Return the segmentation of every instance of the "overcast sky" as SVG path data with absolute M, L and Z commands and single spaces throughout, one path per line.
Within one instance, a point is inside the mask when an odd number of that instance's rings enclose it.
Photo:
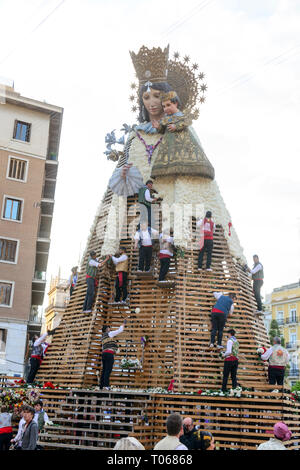
M 265 283 L 262 294 L 268 293 L 275 287 L 298 281 L 300 277 L 300 153 L 299 130 L 300 86 L 300 4 L 299 0 L 157 0 L 11 0 L 0 0 L 1 30 L 0 75 L 15 80 L 15 90 L 26 96 L 46 101 L 65 108 L 59 159 L 59 171 L 48 273 L 48 278 L 56 275 L 60 265 L 62 276 L 66 277 L 83 252 L 93 219 L 115 164 L 106 160 L 104 139 L 107 132 L 121 128 L 123 123 L 134 124 L 135 117 L 130 110 L 130 84 L 135 78 L 128 50 L 137 51 L 143 45 L 165 47 L 169 42 L 171 54 L 178 50 L 182 56 L 188 54 L 206 75 L 208 88 L 199 119 L 194 125 L 205 151 L 216 171 L 216 179 L 249 263 L 254 253 L 258 253 L 265 268 Z

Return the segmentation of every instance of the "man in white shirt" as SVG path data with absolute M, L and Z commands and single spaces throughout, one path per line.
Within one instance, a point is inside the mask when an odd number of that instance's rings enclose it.
M 118 330 L 112 331 L 109 326 L 105 325 L 103 326 L 102 331 L 102 372 L 100 380 L 100 389 L 110 390 L 110 375 L 112 371 L 114 362 L 114 356 L 118 350 L 118 346 L 117 341 L 113 339 L 116 336 L 123 332 L 126 324 L 126 320 L 125 318 L 123 325 L 120 326 Z
M 260 356 L 263 361 L 269 361 L 268 376 L 270 386 L 271 385 L 283 385 L 284 382 L 285 368 L 289 362 L 290 357 L 288 352 L 281 344 L 281 337 L 274 337 L 273 342 L 273 346 L 269 348 Z
M 152 205 L 160 200 L 163 200 L 160 198 L 153 198 L 151 195 L 151 191 L 156 193 L 156 192 L 153 188 L 153 182 L 152 180 L 148 180 L 145 185 L 139 190 L 138 198 L 140 205 L 140 219 L 141 223 L 143 222 L 147 222 L 149 226 L 152 226 Z
M 39 433 L 44 427 L 44 425 L 50 422 L 50 420 L 46 412 L 43 408 L 43 402 L 40 400 L 34 403 L 35 415 L 33 419 L 38 425 L 38 427 Z
M 171 257 L 173 257 L 173 243 L 174 245 L 173 231 L 174 230 L 170 229 L 170 234 L 164 232 L 160 234 L 160 251 L 159 256 L 160 262 L 160 266 L 159 281 L 162 282 L 166 282 L 165 278 L 169 270 L 170 262 Z
M 150 267 L 152 256 L 152 240 L 154 237 L 158 237 L 158 231 L 153 229 L 146 224 L 148 223 L 141 223 L 140 228 L 136 233 L 134 237 L 135 243 L 134 247 L 136 250 L 139 246 L 139 255 L 138 272 L 144 272 L 142 271 L 150 272 Z
M 155 445 L 154 450 L 189 450 L 185 445 L 181 443 L 179 438 L 184 434 L 183 427 L 183 423 L 181 415 L 173 413 L 168 416 L 166 423 L 167 431 L 167 436 L 161 440 Z
M 119 304 L 121 297 L 122 293 L 122 299 L 121 303 L 126 303 L 128 294 L 127 289 L 128 264 L 128 257 L 125 248 L 120 247 L 120 252 L 118 257 L 112 256 L 111 258 L 115 266 L 116 272 L 116 276 L 115 287 L 116 291 L 115 298 L 115 302 Z
M 33 382 L 43 359 L 44 351 L 44 343 L 47 336 L 54 334 L 54 330 L 48 330 L 48 331 L 39 337 L 37 336 L 39 335 L 34 335 L 33 340 L 33 345 L 30 358 L 30 370 L 27 379 L 27 383 L 31 383 Z

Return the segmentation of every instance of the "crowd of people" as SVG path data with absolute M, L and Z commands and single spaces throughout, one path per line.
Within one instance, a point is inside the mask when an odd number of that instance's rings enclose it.
M 212 433 L 205 430 L 201 430 L 201 425 L 195 425 L 193 417 L 187 417 L 183 418 L 179 413 L 171 413 L 166 420 L 166 436 L 156 443 L 153 450 L 160 451 L 201 451 L 210 451 L 217 450 L 216 442 Z M 287 425 L 283 422 L 277 422 L 274 426 L 272 431 L 268 429 L 267 433 L 272 435 L 269 440 L 262 443 L 257 446 L 257 450 L 287 450 L 283 442 L 291 440 L 292 434 Z M 145 450 L 145 448 L 136 438 L 128 436 L 120 439 L 114 447 L 114 450 Z

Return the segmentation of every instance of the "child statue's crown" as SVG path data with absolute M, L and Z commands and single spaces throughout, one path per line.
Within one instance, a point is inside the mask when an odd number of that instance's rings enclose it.
M 164 102 L 169 101 L 167 100 L 172 100 L 177 99 L 178 101 L 178 96 L 176 92 L 177 91 L 170 91 L 166 93 L 163 93 L 161 96 L 161 101 Z

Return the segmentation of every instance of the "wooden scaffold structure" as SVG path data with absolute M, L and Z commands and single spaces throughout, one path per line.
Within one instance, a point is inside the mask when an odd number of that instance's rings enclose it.
M 146 274 L 137 272 L 138 252 L 134 247 L 133 237 L 140 214 L 137 192 L 121 197 L 108 187 L 96 216 L 82 261 L 78 282 L 37 376 L 38 381 L 49 381 L 58 386 L 68 388 L 63 399 L 57 390 L 44 392 L 50 405 L 55 403 L 57 427 L 44 435 L 43 442 L 50 447 L 112 448 L 117 436 L 134 435 L 150 450 L 165 433 L 165 418 L 172 411 L 191 416 L 205 429 L 212 432 L 222 449 L 253 449 L 269 437 L 265 433 L 276 421 L 284 420 L 293 432 L 293 440 L 287 445 L 298 449 L 299 427 L 299 405 L 291 400 L 289 391 L 282 388 L 276 393 L 267 383 L 267 366 L 258 356 L 257 349 L 260 345 L 269 346 L 269 340 L 262 318 L 254 314 L 256 307 L 250 279 L 244 268 L 244 260 L 236 255 L 228 228 L 230 217 L 217 193 L 213 170 L 201 146 L 199 156 L 193 151 L 189 159 L 178 167 L 168 160 L 155 179 L 155 186 L 169 204 L 176 203 L 176 195 L 180 193 L 182 202 L 202 203 L 206 210 L 212 208 L 216 224 L 211 271 L 198 270 L 198 252 L 196 219 L 192 214 L 188 221 L 190 238 L 172 259 L 166 283 L 158 283 L 159 260 L 155 240 L 151 271 Z M 236 292 L 235 308 L 226 325 L 226 329 L 234 328 L 240 344 L 238 382 L 243 389 L 241 395 L 223 396 L 218 395 L 222 382 L 223 360 L 216 348 L 210 349 L 211 311 L 215 301 L 213 292 Z M 184 75 L 195 95 L 197 88 L 191 70 L 176 57 L 172 62 L 168 58 L 169 49 L 143 47 L 137 55 L 131 53 L 142 90 L 155 89 L 155 70 L 160 78 L 167 73 L 166 78 L 178 92 L 190 113 L 195 105 L 184 92 L 177 77 Z M 129 303 L 118 304 L 114 303 L 115 275 L 114 267 L 108 264 L 101 268 L 92 314 L 82 313 L 86 290 L 85 271 L 90 251 L 94 250 L 99 257 L 109 254 L 112 246 L 118 250 L 120 245 L 126 248 L 129 263 L 128 272 Z M 159 159 L 158 136 L 139 130 L 148 148 L 132 128 L 123 152 L 117 158 L 116 172 L 129 163 L 138 168 L 144 182 L 154 173 L 155 161 Z M 112 390 L 97 390 L 101 371 L 102 327 L 108 324 L 114 331 L 126 317 L 128 321 L 124 332 L 118 337 L 119 349 L 110 379 Z M 125 218 L 118 217 L 118 240 L 112 244 L 107 239 L 117 199 L 121 199 Z M 123 358 L 141 361 L 141 368 L 124 369 L 121 362 Z M 158 210 L 156 221 L 159 234 L 163 229 L 164 218 Z M 152 153 L 147 163 L 139 161 L 151 145 Z M 166 393 L 170 381 L 174 381 L 174 392 Z M 56 414 L 59 402 L 60 414 Z

